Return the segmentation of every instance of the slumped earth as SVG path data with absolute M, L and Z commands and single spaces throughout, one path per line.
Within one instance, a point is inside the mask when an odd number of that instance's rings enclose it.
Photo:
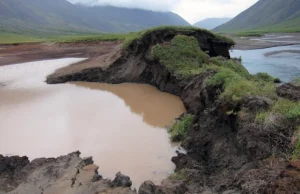
M 113 178 L 116 172 L 120 171 L 129 176 L 133 182 L 133 187 L 137 187 L 145 180 L 151 180 L 158 184 L 172 173 L 175 167 L 171 160 L 179 146 L 171 144 L 165 126 L 172 124 L 176 118 L 186 111 L 182 102 L 178 97 L 162 92 L 151 86 L 138 84 L 125 84 L 115 85 L 79 82 L 57 85 L 47 85 L 44 81 L 46 76 L 57 69 L 82 60 L 74 58 L 32 62 L 0 67 L 0 153 L 6 155 L 26 155 L 31 159 L 42 157 L 56 157 L 79 149 L 83 156 L 93 156 L 95 163 L 100 166 L 99 173 L 108 178 Z

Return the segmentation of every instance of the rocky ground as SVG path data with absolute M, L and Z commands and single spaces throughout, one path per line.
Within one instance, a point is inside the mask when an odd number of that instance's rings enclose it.
M 283 129 L 255 121 L 255 112 L 267 110 L 276 102 L 272 98 L 256 95 L 246 95 L 235 104 L 220 98 L 223 89 L 222 84 L 211 86 L 205 82 L 217 73 L 215 69 L 209 68 L 201 74 L 185 77 L 177 76 L 150 54 L 153 46 L 158 44 L 167 45 L 178 34 L 195 37 L 202 51 L 206 52 L 210 57 L 219 56 L 229 59 L 229 49 L 232 43 L 214 36 L 204 31 L 171 31 L 159 30 L 147 34 L 138 41 L 134 41 L 125 49 L 115 49 L 104 58 L 105 65 L 88 67 L 78 64 L 72 65 L 49 76 L 47 80 L 48 84 L 64 83 L 70 81 L 81 81 L 115 83 L 129 82 L 150 84 L 158 88 L 162 91 L 177 95 L 182 99 L 189 113 L 195 116 L 183 144 L 188 154 L 180 154 L 172 159 L 176 166 L 176 173 L 158 186 L 147 180 L 139 189 L 138 194 L 188 194 L 201 193 L 205 194 L 218 193 L 228 194 L 249 193 L 300 193 L 300 162 L 296 160 L 290 160 L 298 138 L 294 128 L 300 124 L 299 118 L 292 122 L 286 123 Z M 0 160 L 4 160 L 9 165 L 0 166 L 0 189 L 4 192 L 14 192 L 20 189 L 35 189 L 27 191 L 42 192 L 52 192 L 61 184 L 64 192 L 83 193 L 94 193 L 97 189 L 97 193 L 133 193 L 126 187 L 130 186 L 128 178 L 119 174 L 114 181 L 102 180 L 95 171 L 96 166 L 87 166 L 92 163 L 86 161 L 73 154 L 55 159 L 39 159 L 30 163 L 26 158 L 5 157 L 1 156 Z M 276 95 L 297 102 L 299 101 L 299 86 L 291 83 L 278 87 Z M 92 169 L 93 173 L 89 174 L 87 179 L 81 178 L 81 174 L 85 174 L 87 169 Z M 123 185 L 125 188 L 118 188 Z

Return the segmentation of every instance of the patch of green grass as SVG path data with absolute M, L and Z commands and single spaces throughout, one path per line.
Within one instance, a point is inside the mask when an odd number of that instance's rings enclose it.
M 0 44 L 7 44 L 22 43 L 37 42 L 41 42 L 46 40 L 43 38 L 36 37 L 28 35 L 18 33 L 0 32 Z
M 187 169 L 183 169 L 179 170 L 179 171 L 172 174 L 169 178 L 170 180 L 174 180 L 187 181 L 189 180 L 189 174 Z
M 220 67 L 225 67 L 232 70 L 240 75 L 245 77 L 249 77 L 250 75 L 246 68 L 240 63 L 236 61 L 232 60 L 229 60 L 225 58 L 221 57 L 214 57 L 210 59 L 210 63 L 212 63 Z
M 300 102 L 294 102 L 287 99 L 280 98 L 277 102 L 276 102 L 272 108 L 272 111 L 275 112 L 280 113 L 286 118 L 292 122 L 300 122 Z
M 258 73 L 254 75 L 253 74 L 254 80 L 255 78 L 258 82 L 259 81 L 274 82 L 275 78 L 274 78 L 268 74 L 266 73 Z
M 204 64 L 208 63 L 209 59 L 209 55 L 202 51 L 199 46 L 196 38 L 191 36 L 177 35 L 171 42 L 167 44 L 157 45 L 152 48 L 152 53 L 153 57 L 160 61 L 160 63 L 164 64 L 168 70 L 176 75 L 184 77 L 199 74 L 203 72 L 202 68 Z
M 190 114 L 186 114 L 186 115 L 176 122 L 173 126 L 169 128 L 169 131 L 171 136 L 171 140 L 175 142 L 183 141 L 186 137 L 188 132 L 189 127 L 191 126 L 193 121 L 194 121 L 194 116 Z
M 250 76 L 248 72 L 244 71 L 240 68 L 238 66 L 234 66 L 232 62 L 230 65 L 220 67 L 217 73 L 209 79 L 207 80 L 206 84 L 213 86 L 222 86 L 223 90 L 222 94 L 220 96 L 221 99 L 231 102 L 235 104 L 239 102 L 244 96 L 248 95 L 256 96 L 255 95 L 268 97 L 273 99 L 277 97 L 275 90 L 275 84 L 270 82 L 261 81 L 257 81 Z
M 234 36 L 245 37 L 260 37 L 264 36 L 265 33 L 263 32 L 254 32 L 256 31 L 252 32 L 251 31 L 249 32 L 243 32 L 235 33 Z
M 256 121 L 263 123 L 268 122 L 268 119 L 272 117 L 275 114 L 279 114 L 287 121 L 291 123 L 300 123 L 300 102 L 294 102 L 287 99 L 281 98 L 280 97 L 268 111 L 262 112 L 256 114 Z
M 296 86 L 300 86 L 300 78 L 296 78 L 293 82 Z
M 138 33 L 118 34 L 92 34 L 70 35 L 69 36 L 63 35 L 48 35 L 42 36 L 34 35 L 30 35 L 18 33 L 8 32 L 0 32 L 0 44 L 13 44 L 18 43 L 39 42 L 53 42 L 66 43 L 87 42 L 108 41 L 113 41 L 120 40 L 124 41 L 124 45 L 125 44 L 131 40 L 138 36 Z

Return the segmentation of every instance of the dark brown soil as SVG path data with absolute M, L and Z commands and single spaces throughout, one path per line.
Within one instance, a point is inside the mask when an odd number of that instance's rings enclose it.
M 284 84 L 278 87 L 276 91 L 278 95 L 284 98 L 286 98 L 293 101 L 300 101 L 300 86 L 292 83 L 287 83 L 285 84 Z

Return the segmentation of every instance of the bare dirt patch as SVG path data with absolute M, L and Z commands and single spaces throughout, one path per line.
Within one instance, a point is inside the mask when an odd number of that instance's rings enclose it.
M 101 56 L 108 54 L 117 49 L 121 48 L 121 41 L 105 41 L 101 42 L 93 42 L 71 43 L 40 43 L 26 44 L 4 45 L 0 46 L 0 66 L 26 62 L 42 60 L 49 59 L 66 58 L 70 57 L 75 58 L 89 58 L 85 62 L 89 65 L 94 65 L 97 63 L 94 61 L 102 60 Z

